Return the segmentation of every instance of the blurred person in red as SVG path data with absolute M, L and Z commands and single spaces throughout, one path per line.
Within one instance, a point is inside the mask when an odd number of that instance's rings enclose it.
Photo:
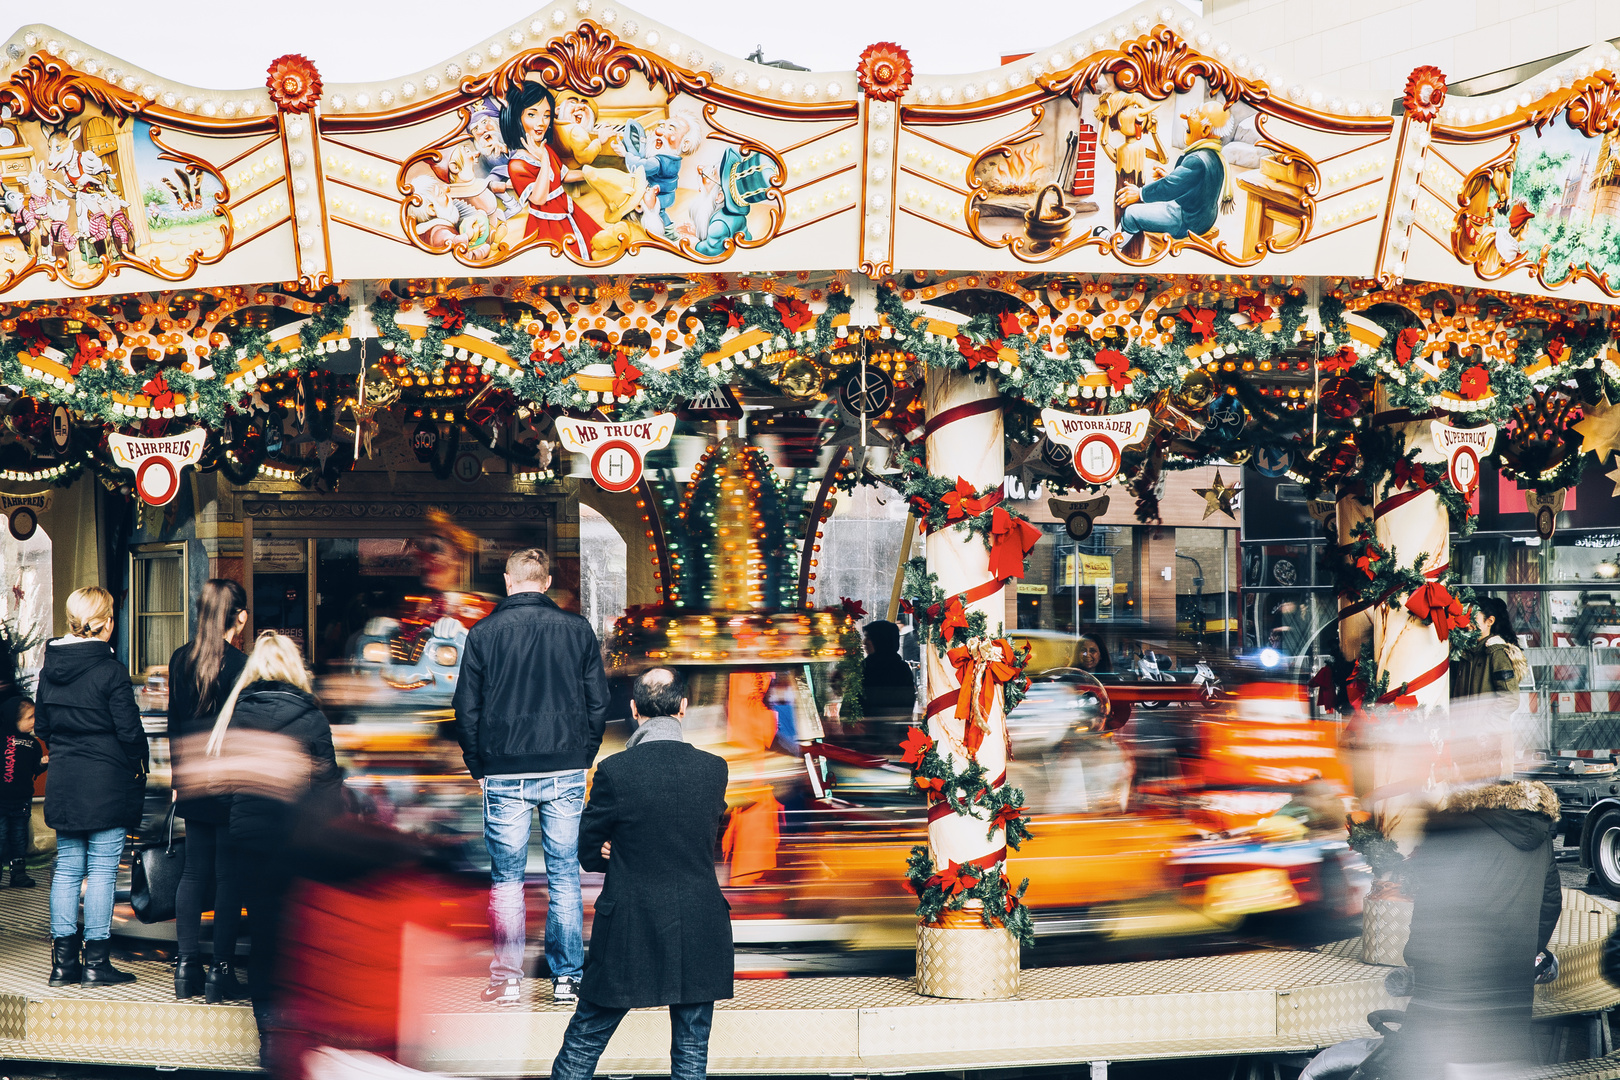
M 259 636 L 237 682 L 223 704 L 204 750 L 215 772 L 202 783 L 182 765 L 193 755 L 181 754 L 175 785 L 182 798 L 224 791 L 230 794 L 229 833 L 239 853 L 250 934 L 249 989 L 261 1041 L 260 1060 L 265 1060 L 274 1019 L 273 973 L 280 954 L 283 907 L 302 858 L 320 832 L 343 812 L 342 775 L 335 759 L 331 728 L 311 690 L 312 682 L 296 643 L 269 630 Z
M 672 669 L 655 668 L 639 676 L 633 688 L 633 714 L 640 723 L 625 750 L 604 760 L 598 768 L 580 829 L 580 861 L 587 870 L 607 873 L 595 909 L 595 921 L 577 1005 L 551 1069 L 552 1080 L 584 1080 L 592 1076 L 603 1051 L 629 1009 L 670 1007 L 672 1080 L 702 1080 L 707 1074 L 708 1047 L 715 1000 L 731 997 L 734 959 L 729 910 L 714 873 L 713 852 L 726 804 L 727 768 L 724 760 L 685 743 L 681 723 L 688 705 L 684 678 Z
M 175 813 L 186 822 L 185 862 L 175 896 L 178 959 L 175 972 L 175 996 L 180 1001 L 203 994 L 209 1004 L 240 1000 L 248 995 L 237 979 L 234 966 L 241 906 L 235 849 L 229 838 L 230 798 L 215 795 L 178 801 Z M 168 735 L 174 760 L 201 746 L 185 737 L 212 730 L 222 703 L 239 678 L 248 658 L 236 645 L 248 619 L 246 592 L 238 582 L 213 578 L 204 585 L 198 603 L 195 637 L 174 652 L 169 663 Z M 201 955 L 201 922 L 203 910 L 213 910 L 213 963 L 205 967 Z

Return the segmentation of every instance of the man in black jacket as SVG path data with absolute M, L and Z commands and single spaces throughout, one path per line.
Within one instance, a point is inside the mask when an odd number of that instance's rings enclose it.
M 577 1006 L 551 1070 L 552 1080 L 583 1080 L 593 1075 L 601 1054 L 628 1009 L 669 1006 L 671 1017 L 671 1080 L 704 1080 L 715 1000 L 731 998 L 734 961 L 729 909 L 715 875 L 714 851 L 726 805 L 727 766 L 722 759 L 684 743 L 680 723 L 687 705 L 684 679 L 670 669 L 654 669 L 637 678 L 631 711 L 640 724 L 625 751 L 605 759 L 597 770 L 580 833 L 580 859 L 587 870 L 607 872 L 604 887 L 596 903 L 592 939 Z
M 606 722 L 608 691 L 597 638 L 586 619 L 562 610 L 544 594 L 551 581 L 548 554 L 531 547 L 509 556 L 505 577 L 508 597 L 469 631 L 454 701 L 458 737 L 469 772 L 483 787 L 486 844 L 493 860 L 490 912 L 495 954 L 483 1000 L 509 1005 L 520 1004 L 525 931 L 524 879 L 533 808 L 539 807 L 548 886 L 545 950 L 555 1001 L 573 1003 L 583 964 L 583 917 L 577 844 L 588 770 L 600 747 Z

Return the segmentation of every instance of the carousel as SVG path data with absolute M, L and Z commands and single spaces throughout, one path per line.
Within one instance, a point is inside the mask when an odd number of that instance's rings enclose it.
M 1074 709 L 1099 755 L 1109 690 L 1031 681 L 1016 595 L 1040 531 L 1006 493 L 1042 486 L 1068 535 L 1083 540 L 1112 500 L 1149 526 L 1189 468 L 1218 468 L 1198 497 L 1229 519 L 1254 475 L 1299 485 L 1328 544 L 1339 609 L 1332 659 L 1299 687 L 1233 715 L 1199 790 L 1243 791 L 1210 821 L 1138 817 L 1083 842 L 1176 863 L 1187 831 L 1226 842 L 1275 827 L 1296 783 L 1335 799 L 1442 783 L 1453 765 L 1439 752 L 1384 755 L 1370 771 L 1344 764 L 1392 716 L 1410 731 L 1444 731 L 1450 661 L 1476 645 L 1471 592 L 1450 553 L 1477 513 L 1482 474 L 1499 476 L 1551 537 L 1568 491 L 1620 446 L 1620 325 L 1608 260 L 1620 202 L 1620 55 L 1600 42 L 1530 84 L 1458 100 L 1431 66 L 1371 102 L 1342 101 L 1248 63 L 1181 7 L 1147 4 L 993 70 L 923 76 L 898 44 L 874 43 L 848 72 L 811 72 L 731 57 L 623 7 L 583 0 L 552 5 L 428 69 L 365 85 L 329 85 L 305 56 L 277 57 L 256 89 L 218 92 L 140 68 L 42 25 L 17 30 L 0 56 L 0 498 L 15 538 L 95 536 L 101 559 L 58 559 L 52 604 L 89 582 L 128 597 L 119 650 L 142 679 L 183 639 L 193 592 L 207 576 L 243 580 L 255 628 L 286 632 L 357 703 L 387 688 L 402 746 L 443 718 L 467 628 L 490 609 L 507 552 L 537 543 L 552 554 L 558 601 L 579 606 L 584 506 L 627 540 L 621 609 L 603 625 L 610 671 L 674 664 L 694 673 L 696 728 L 732 758 L 731 883 L 772 888 L 787 790 L 838 801 L 838 778 L 879 778 L 908 806 L 874 845 L 826 843 L 813 856 L 851 905 L 865 893 L 899 897 L 916 979 L 805 980 L 741 995 L 716 1023 L 715 1071 L 849 1071 L 1174 1056 L 1301 1053 L 1366 1030 L 1364 1013 L 1391 1003 L 1371 942 L 1224 958 L 1188 983 L 1174 964 L 1024 969 L 1041 907 L 1134 871 L 1123 856 L 1081 879 L 1025 851 L 1043 809 L 1020 788 L 1018 710 Z M 229 1007 L 130 1002 L 165 1021 L 115 1047 L 96 1031 L 124 1002 L 36 1007 L 29 960 L 0 982 L 20 1021 L 0 1025 L 0 1051 L 21 1058 L 237 1067 L 250 1060 L 253 1027 Z M 428 1006 L 412 1063 L 445 1071 L 514 1076 L 545 1071 L 567 1016 L 448 1013 Z M 903 620 L 921 647 L 917 723 L 885 754 L 848 751 L 833 736 L 862 720 L 860 622 Z M 891 596 L 828 596 L 828 550 L 838 502 L 871 485 L 898 492 L 909 514 Z M 1620 1002 L 1588 963 L 1614 919 L 1568 920 L 1561 981 L 1537 989 L 1543 1015 L 1579 1017 Z M 1231 882 L 1190 876 L 1192 906 L 1239 915 L 1299 903 L 1292 872 L 1236 852 Z M 1037 1031 L 988 1003 L 1015 997 L 1051 1018 Z M 1130 771 L 1111 749 L 1097 759 L 1126 808 Z M 1404 898 L 1384 888 L 1367 908 L 1398 924 Z M 654 1068 L 660 1051 L 636 1045 L 613 1068 Z M 21 618 L 22 586 L 0 596 L 0 618 Z

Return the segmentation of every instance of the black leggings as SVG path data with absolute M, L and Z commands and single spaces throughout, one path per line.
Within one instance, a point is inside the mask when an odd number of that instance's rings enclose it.
M 177 936 L 180 955 L 200 956 L 201 915 L 210 905 L 214 911 L 213 934 L 214 960 L 234 961 L 242 905 L 236 851 L 230 840 L 228 826 L 187 819 L 186 827 L 186 858 L 176 895 Z M 207 895 L 211 878 L 213 883 L 213 896 Z
M 286 899 L 293 881 L 277 852 L 256 852 L 243 860 L 243 880 L 247 890 L 248 919 L 251 949 L 248 968 L 250 997 L 261 1034 L 270 1026 L 275 991 L 274 978 L 281 950 L 282 922 Z

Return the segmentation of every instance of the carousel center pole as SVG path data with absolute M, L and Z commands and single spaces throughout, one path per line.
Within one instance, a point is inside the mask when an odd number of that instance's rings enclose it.
M 935 368 L 928 372 L 926 385 L 927 427 L 925 450 L 928 469 L 932 474 L 965 480 L 977 490 L 999 488 L 1004 479 L 1003 428 L 1000 400 L 995 381 Z M 948 912 L 939 925 L 919 925 L 917 992 L 930 996 L 957 998 L 1004 998 L 1018 993 L 1019 941 L 1004 929 L 983 926 L 981 901 L 969 901 L 960 912 Z M 993 790 L 1006 784 L 1007 746 L 1004 700 L 1000 686 L 995 689 L 983 731 L 975 732 L 955 712 L 961 685 L 955 666 L 940 644 L 926 648 L 927 734 L 958 773 L 978 762 Z M 925 549 L 928 568 L 946 597 L 960 597 L 965 612 L 983 612 L 991 638 L 1005 619 L 1005 582 L 991 573 L 989 553 L 982 539 L 963 530 L 945 527 L 928 535 Z M 927 838 L 935 867 L 973 864 L 986 874 L 1001 874 L 1007 851 L 1005 832 L 991 827 L 988 815 L 956 813 L 944 802 L 931 806 Z

